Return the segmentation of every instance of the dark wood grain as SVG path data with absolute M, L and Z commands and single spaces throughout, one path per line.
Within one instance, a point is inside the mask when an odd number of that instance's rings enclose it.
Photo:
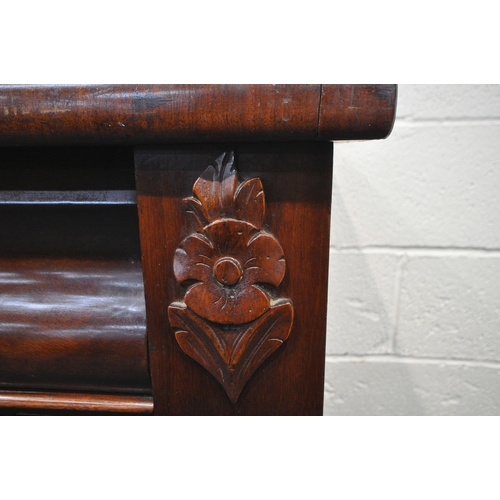
M 385 138 L 391 133 L 395 118 L 397 95 L 397 87 L 393 85 L 322 85 L 321 109 L 319 123 L 319 132 L 318 139 L 323 140 L 358 140 L 381 139 Z
M 0 85 L 0 364 L 0 414 L 34 413 L 152 413 L 159 415 L 322 415 L 323 400 L 332 163 L 332 145 L 327 141 L 387 138 L 394 124 L 397 89 L 396 85 L 295 85 Z M 211 296 L 193 294 L 193 283 L 204 281 L 196 271 L 197 235 L 203 233 L 238 250 L 234 255 L 207 255 L 212 278 L 227 291 L 244 284 L 241 303 L 250 307 L 236 315 L 219 314 Z M 214 183 L 195 182 L 214 159 L 233 149 L 241 178 L 250 180 L 230 195 L 235 204 L 226 205 L 227 193 L 219 193 L 225 213 L 217 215 L 218 206 L 208 195 Z M 263 247 L 270 250 L 276 273 L 250 285 L 249 272 L 236 254 L 249 251 L 247 258 L 257 258 Z M 262 296 L 255 316 L 251 287 L 256 286 Z M 260 247 L 249 252 L 251 239 L 261 231 Z M 134 169 L 137 182 L 137 207 L 134 203 Z M 239 232 L 246 237 L 244 246 L 238 239 Z M 246 235 L 244 223 L 253 227 Z M 179 248 L 190 258 L 179 257 Z
M 152 414 L 154 405 L 152 397 L 148 396 L 135 396 L 100 394 L 62 393 L 34 392 L 6 391 L 0 391 L 0 409 L 14 409 L 14 414 L 23 410 L 31 410 L 84 412 L 97 412 L 116 413 L 139 414 Z
M 178 142 L 245 141 L 300 141 L 350 139 L 374 139 L 386 137 L 390 132 L 394 121 L 396 85 L 90 85 L 86 86 L 64 85 L 27 86 L 19 85 L 1 85 L 0 90 L 0 145 L 133 144 L 158 144 Z
M 136 153 L 138 204 L 141 239 L 151 371 L 156 414 L 165 415 L 322 415 L 326 319 L 332 161 L 332 145 L 327 143 L 274 143 L 270 144 L 233 144 L 239 172 L 244 179 L 260 178 L 266 195 L 266 213 L 263 227 L 279 240 L 286 258 L 287 271 L 279 288 L 280 296 L 292 299 L 295 311 L 293 328 L 287 341 L 257 369 L 243 389 L 236 403 L 232 403 L 221 386 L 209 372 L 184 353 L 176 341 L 175 330 L 169 324 L 168 305 L 183 298 L 185 290 L 174 277 L 173 258 L 180 241 L 192 234 L 192 228 L 186 221 L 182 200 L 191 194 L 193 185 L 205 168 L 232 146 L 225 144 L 178 146 L 138 149 Z
M 131 394 L 151 394 L 148 364 L 145 309 L 139 239 L 132 149 L 111 147 L 81 148 L 0 148 L 0 317 L 0 389 L 10 389 L 108 392 Z
M 35 388 L 49 390 L 106 391 L 111 392 L 150 393 L 148 368 L 144 300 L 141 262 L 108 261 L 69 259 L 0 259 L 0 388 Z
M 265 218 L 265 194 L 260 178 L 241 179 L 236 168 L 233 151 L 226 151 L 212 162 L 193 185 L 193 196 L 182 200 L 188 217 L 194 231 L 181 242 L 174 255 L 173 268 L 176 280 L 187 289 L 182 303 L 174 303 L 169 306 L 170 325 L 175 329 L 177 342 L 183 351 L 202 365 L 222 384 L 232 402 L 236 402 L 245 384 L 258 367 L 288 338 L 293 322 L 293 305 L 289 299 L 276 300 L 276 290 L 285 275 L 286 263 L 282 247 L 273 235 L 262 228 Z

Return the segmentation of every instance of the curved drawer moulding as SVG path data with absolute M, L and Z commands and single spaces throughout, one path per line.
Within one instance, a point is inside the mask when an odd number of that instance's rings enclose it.
M 83 260 L 79 259 L 12 259 L 0 258 L 0 390 L 17 389 L 71 391 L 92 391 L 135 394 L 151 394 L 147 355 L 145 306 L 141 262 Z
M 247 381 L 268 356 L 280 347 L 290 334 L 293 321 L 293 306 L 291 300 L 275 298 L 271 295 L 280 284 L 285 274 L 286 265 L 283 249 L 275 237 L 264 230 L 265 201 L 262 181 L 258 178 L 241 181 L 235 169 L 233 152 L 226 152 L 215 160 L 215 165 L 208 167 L 193 185 L 194 196 L 183 200 L 186 215 L 195 231 L 184 239 L 175 252 L 173 260 L 174 274 L 177 281 L 187 287 L 183 302 L 171 304 L 169 308 L 170 325 L 176 330 L 176 339 L 181 349 L 206 369 L 221 383 L 232 402 L 236 402 Z
M 388 136 L 394 124 L 397 85 L 312 84 L 308 85 L 281 85 L 0 85 L 0 146 L 41 145 L 111 144 L 155 145 L 173 143 L 227 142 L 236 141 L 321 141 L 381 139 Z

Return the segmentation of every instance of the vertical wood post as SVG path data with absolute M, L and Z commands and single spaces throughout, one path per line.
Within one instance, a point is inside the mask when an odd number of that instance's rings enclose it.
M 233 145 L 196 145 L 137 148 L 135 153 L 137 193 L 146 302 L 147 324 L 155 413 L 167 415 L 322 415 L 323 398 L 330 215 L 333 147 L 331 143 L 290 143 L 242 144 Z M 219 381 L 203 366 L 185 353 L 177 341 L 168 313 L 169 304 L 181 301 L 186 291 L 177 281 L 174 270 L 174 256 L 181 243 L 194 232 L 184 209 L 183 199 L 193 195 L 193 186 L 200 176 L 221 154 L 234 149 L 234 165 L 243 180 L 257 178 L 261 180 L 265 197 L 265 212 L 263 230 L 277 239 L 283 250 L 286 266 L 284 277 L 276 290 L 269 290 L 269 295 L 288 299 L 293 303 L 294 315 L 291 332 L 282 345 L 258 366 L 243 388 L 236 402 L 232 401 Z

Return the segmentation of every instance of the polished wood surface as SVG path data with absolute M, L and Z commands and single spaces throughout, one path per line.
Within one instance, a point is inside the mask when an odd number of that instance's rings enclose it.
M 144 293 L 140 251 L 132 148 L 123 147 L 85 147 L 81 148 L 0 148 L 0 309 L 0 390 L 109 392 L 126 395 L 151 393 L 148 362 Z
M 52 390 L 103 391 L 125 393 L 150 393 L 150 388 L 147 357 L 145 310 L 141 264 L 119 261 L 95 261 L 79 259 L 4 259 L 0 263 L 0 388 L 24 388 Z
M 346 85 L 86 85 L 46 85 L 42 86 L 0 85 L 0 145 L 142 144 L 160 144 L 178 142 L 250 141 L 300 141 L 352 139 L 378 139 L 386 137 L 391 131 L 395 116 L 396 85 Z
M 381 139 L 386 137 L 391 133 L 395 118 L 397 94 L 397 87 L 393 85 L 322 85 L 321 109 L 319 117 L 318 139 L 327 141 L 332 140 L 358 140 Z
M 80 412 L 103 412 L 137 414 L 152 414 L 154 405 L 152 397 L 148 396 L 127 396 L 121 395 L 99 394 L 61 393 L 33 392 L 7 391 L 0 391 L 0 414 L 7 409 L 14 409 L 8 413 L 15 414 L 27 410 L 63 411 Z
M 397 87 L 393 85 L 0 85 L 0 344 L 0 414 L 78 414 L 235 415 L 322 415 L 332 172 L 332 140 L 362 140 L 387 138 L 394 124 Z M 219 162 L 226 166 L 233 162 L 239 173 L 210 177 L 207 166 Z M 224 307 L 215 300 L 214 289 L 227 293 Z M 198 273 L 201 255 L 210 272 Z M 247 259 L 257 259 L 260 269 L 249 269 Z M 264 250 L 273 266 L 258 260 Z
M 277 290 L 285 275 L 286 263 L 283 250 L 276 238 L 263 227 L 265 219 L 265 194 L 260 178 L 241 179 L 236 169 L 234 151 L 227 151 L 220 156 L 202 173 L 193 186 L 193 196 L 182 200 L 193 232 L 181 242 L 174 255 L 173 268 L 176 281 L 187 289 L 182 302 L 169 305 L 169 321 L 181 350 L 208 370 L 223 386 L 232 402 L 236 402 L 245 384 L 258 368 L 289 336 L 293 321 L 293 306 L 290 300 L 279 298 Z
M 232 402 L 221 385 L 207 370 L 186 354 L 178 344 L 168 316 L 168 304 L 182 300 L 186 290 L 177 282 L 173 264 L 174 256 L 180 242 L 189 237 L 193 229 L 186 221 L 183 199 L 191 195 L 193 186 L 203 171 L 228 149 L 228 145 L 199 145 L 141 148 L 136 150 L 137 190 L 151 372 L 156 415 L 322 415 L 326 319 L 330 210 L 332 179 L 332 145 L 328 143 L 274 143 L 270 144 L 234 144 L 235 162 L 243 179 L 260 178 L 264 190 L 266 209 L 263 228 L 279 241 L 286 259 L 286 272 L 279 286 L 279 297 L 289 298 L 293 303 L 295 313 L 292 330 L 286 342 L 259 366 L 244 387 L 236 402 Z

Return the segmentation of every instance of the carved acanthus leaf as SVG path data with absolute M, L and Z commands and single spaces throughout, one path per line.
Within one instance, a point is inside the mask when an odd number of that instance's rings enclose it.
M 234 169 L 234 152 L 223 154 L 215 160 L 215 166 L 209 166 L 198 179 L 195 183 L 193 188 L 193 192 L 196 197 L 201 203 L 201 209 L 205 220 L 209 223 L 214 221 L 222 217 L 229 218 L 234 214 L 234 195 L 239 184 L 236 171 Z
M 261 180 L 258 178 L 253 178 L 242 183 L 235 195 L 235 203 L 236 219 L 245 220 L 259 229 L 262 227 L 264 221 L 265 209 L 265 200 L 263 188 Z
M 289 336 L 293 320 L 293 306 L 288 300 L 275 305 L 262 316 L 255 321 L 245 325 L 241 325 L 230 332 L 226 331 L 218 325 L 207 322 L 185 307 L 172 304 L 169 308 L 169 318 L 171 326 L 176 330 L 176 338 L 179 345 L 184 352 L 200 364 L 214 376 L 224 388 L 232 402 L 236 402 L 246 383 L 256 370 L 272 353 L 278 349 Z

